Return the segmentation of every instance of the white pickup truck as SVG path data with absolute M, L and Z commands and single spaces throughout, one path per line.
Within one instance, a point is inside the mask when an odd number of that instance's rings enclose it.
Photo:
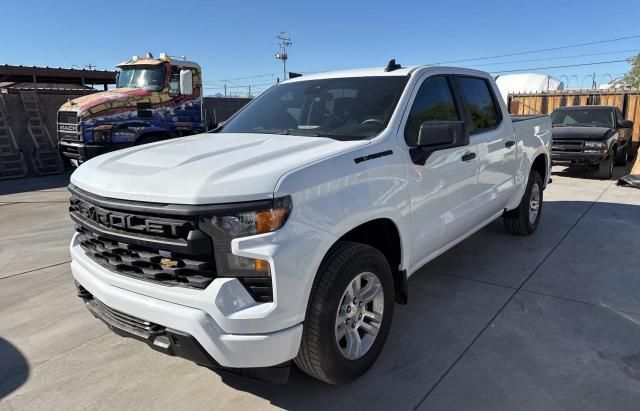
M 491 76 L 481 71 L 434 66 L 401 67 L 392 60 L 387 67 L 317 74 L 288 80 L 270 88 L 212 133 L 191 136 L 105 154 L 83 164 L 71 177 L 70 215 L 78 230 L 71 243 L 72 269 L 79 295 L 93 314 L 118 333 L 143 340 L 156 349 L 213 368 L 222 368 L 279 381 L 286 380 L 291 362 L 310 375 L 331 384 L 344 384 L 366 372 L 380 354 L 390 329 L 395 303 L 407 303 L 408 278 L 425 264 L 501 216 L 508 232 L 522 236 L 534 233 L 541 217 L 543 193 L 550 176 L 551 123 L 548 117 L 513 119 L 508 113 Z

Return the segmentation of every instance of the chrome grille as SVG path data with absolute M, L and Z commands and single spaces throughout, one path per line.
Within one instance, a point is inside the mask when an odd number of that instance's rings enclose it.
M 77 112 L 69 111 L 59 111 L 58 114 L 58 136 L 59 140 L 63 140 L 78 141 L 82 140 L 81 129 L 81 125 L 79 121 L 78 114 Z
M 580 140 L 568 139 L 554 139 L 552 143 L 552 152 L 565 153 L 582 152 L 584 147 L 584 141 Z

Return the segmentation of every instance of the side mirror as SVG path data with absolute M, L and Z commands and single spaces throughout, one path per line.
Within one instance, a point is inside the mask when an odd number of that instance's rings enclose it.
M 191 70 L 180 70 L 180 94 L 185 95 L 193 95 L 193 76 Z
M 619 124 L 619 127 L 625 129 L 633 128 L 634 123 L 630 120 L 621 120 Z
M 422 123 L 419 132 L 417 146 L 434 151 L 447 148 L 461 146 L 469 144 L 469 135 L 465 121 L 428 121 Z
M 428 121 L 421 124 L 418 137 L 417 147 L 410 150 L 411 157 L 414 164 L 423 165 L 432 153 L 440 150 L 468 145 L 470 141 L 469 131 L 464 121 Z

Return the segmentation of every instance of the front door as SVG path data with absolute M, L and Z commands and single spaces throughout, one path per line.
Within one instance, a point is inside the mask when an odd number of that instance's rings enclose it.
M 465 207 L 465 202 L 472 197 L 476 190 L 477 176 L 477 163 L 475 147 L 469 146 L 451 148 L 433 152 L 425 159 L 414 155 L 406 170 L 411 206 L 412 254 L 411 268 L 417 268 L 448 244 L 457 239 L 456 234 L 452 227 L 456 210 Z M 420 126 L 424 121 L 451 121 L 464 120 L 465 116 L 460 108 L 452 86 L 452 79 L 447 76 L 435 75 L 424 79 L 414 94 L 412 107 L 405 120 L 404 137 L 407 146 L 407 151 L 415 153 Z

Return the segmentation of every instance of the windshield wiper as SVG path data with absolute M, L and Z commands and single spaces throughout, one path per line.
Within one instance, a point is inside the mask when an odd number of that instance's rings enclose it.
M 323 137 L 330 138 L 335 140 L 342 141 L 362 140 L 365 137 L 360 137 L 352 135 L 335 134 L 327 132 L 324 133 L 310 130 L 293 129 L 289 129 L 280 134 L 292 135 L 296 135 L 298 133 L 302 136 L 319 137 Z
M 288 129 L 279 134 L 288 135 L 296 135 L 307 136 L 318 137 L 322 136 L 321 134 L 317 132 L 312 130 L 296 129 Z

